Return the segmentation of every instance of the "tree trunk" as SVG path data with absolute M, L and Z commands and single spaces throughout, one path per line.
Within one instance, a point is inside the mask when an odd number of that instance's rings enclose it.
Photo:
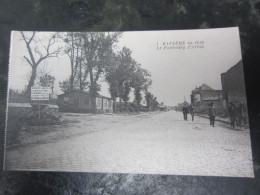
M 36 77 L 37 69 L 37 65 L 35 65 L 34 67 L 33 65 L 32 72 L 27 88 L 25 94 L 28 98 L 29 97 L 31 96 L 31 87 L 33 87 Z
M 97 113 L 96 102 L 96 97 L 93 93 L 93 92 L 90 91 L 91 102 L 92 108 L 93 113 Z
M 113 112 L 116 113 L 116 97 L 113 97 Z
M 136 103 L 136 110 L 139 114 L 139 104 L 137 100 Z
M 127 111 L 128 113 L 128 108 L 127 101 L 124 101 L 125 105 L 124 105 L 126 113 Z
M 122 103 L 121 96 L 119 100 L 120 100 L 120 112 L 122 112 Z
M 73 73 L 71 74 L 70 83 L 70 91 L 73 91 L 73 86 L 74 80 Z M 71 71 L 73 71 L 73 68 L 71 68 Z
M 89 66 L 90 81 L 90 94 L 92 106 L 93 113 L 96 113 L 97 112 L 96 105 L 96 91 L 95 86 L 96 88 L 93 76 L 93 73 L 91 65 L 89 65 L 90 67 Z
M 70 91 L 73 91 L 74 77 L 74 41 L 73 32 L 72 34 L 72 38 L 71 53 L 70 59 L 71 61 L 71 71 L 70 86 Z
M 82 82 L 82 66 L 81 68 L 82 62 L 82 51 L 81 54 L 79 65 L 79 77 L 80 87 L 80 91 L 83 91 Z

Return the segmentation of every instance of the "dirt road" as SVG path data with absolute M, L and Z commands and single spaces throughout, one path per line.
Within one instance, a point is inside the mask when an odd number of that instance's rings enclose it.
M 50 132 L 44 135 L 25 137 L 21 146 L 8 149 L 6 155 L 6 170 L 43 170 L 66 171 L 103 172 L 126 173 L 174 174 L 183 175 L 202 175 L 225 176 L 253 177 L 253 171 L 252 157 L 249 130 L 239 130 L 230 129 L 227 124 L 217 122 L 215 127 L 209 126 L 209 121 L 204 118 L 197 118 L 193 121 L 184 121 L 181 113 L 173 111 L 165 112 L 148 113 L 137 115 L 99 115 L 77 114 L 65 114 L 64 117 L 75 121 L 67 126 L 57 127 L 56 131 Z

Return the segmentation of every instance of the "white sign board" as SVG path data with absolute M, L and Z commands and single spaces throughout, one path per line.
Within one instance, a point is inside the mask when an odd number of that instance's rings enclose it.
M 49 100 L 49 87 L 31 87 L 31 100 Z
M 101 109 L 102 107 L 102 98 L 97 97 L 96 100 L 96 107 L 97 109 Z

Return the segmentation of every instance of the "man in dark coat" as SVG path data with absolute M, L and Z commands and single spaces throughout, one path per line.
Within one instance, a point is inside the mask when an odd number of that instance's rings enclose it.
M 236 112 L 234 104 L 230 103 L 229 104 L 228 110 L 230 118 L 230 123 L 231 127 L 235 127 L 236 116 Z
M 241 128 L 242 126 L 242 121 L 244 122 L 244 126 L 246 126 L 246 115 L 245 110 L 243 104 L 240 103 L 236 109 L 236 113 L 237 125 L 238 126 Z
M 188 108 L 186 104 L 185 104 L 183 108 L 183 112 L 184 120 L 187 121 Z
M 189 108 L 190 113 L 192 118 L 192 122 L 194 119 L 194 108 L 192 104 L 191 104 Z
M 214 128 L 215 122 L 216 113 L 215 108 L 213 103 L 214 102 L 210 103 L 209 111 L 208 116 L 209 114 L 210 126 L 211 124 Z

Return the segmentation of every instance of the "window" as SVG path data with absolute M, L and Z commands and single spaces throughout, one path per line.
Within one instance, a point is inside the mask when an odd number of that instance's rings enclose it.
M 96 107 L 97 109 L 101 109 L 102 107 L 102 99 L 100 98 L 96 98 Z
M 74 101 L 73 97 L 70 97 L 68 102 L 70 103 L 68 104 L 73 104 L 74 102 Z
M 64 97 L 64 104 L 68 104 L 69 102 L 69 97 Z
M 75 105 L 79 105 L 79 98 L 74 98 L 74 101 Z
M 102 100 L 100 99 L 98 99 L 98 107 L 102 106 L 101 105 Z
M 107 107 L 107 101 L 109 100 L 104 99 L 103 102 L 103 106 L 106 107 Z
M 112 106 L 112 100 L 109 100 L 109 105 L 108 105 L 110 109 Z
M 199 94 L 195 94 L 194 98 L 194 102 L 201 102 L 201 95 Z
M 85 104 L 89 105 L 89 101 L 90 102 L 88 97 L 86 97 L 84 101 Z

